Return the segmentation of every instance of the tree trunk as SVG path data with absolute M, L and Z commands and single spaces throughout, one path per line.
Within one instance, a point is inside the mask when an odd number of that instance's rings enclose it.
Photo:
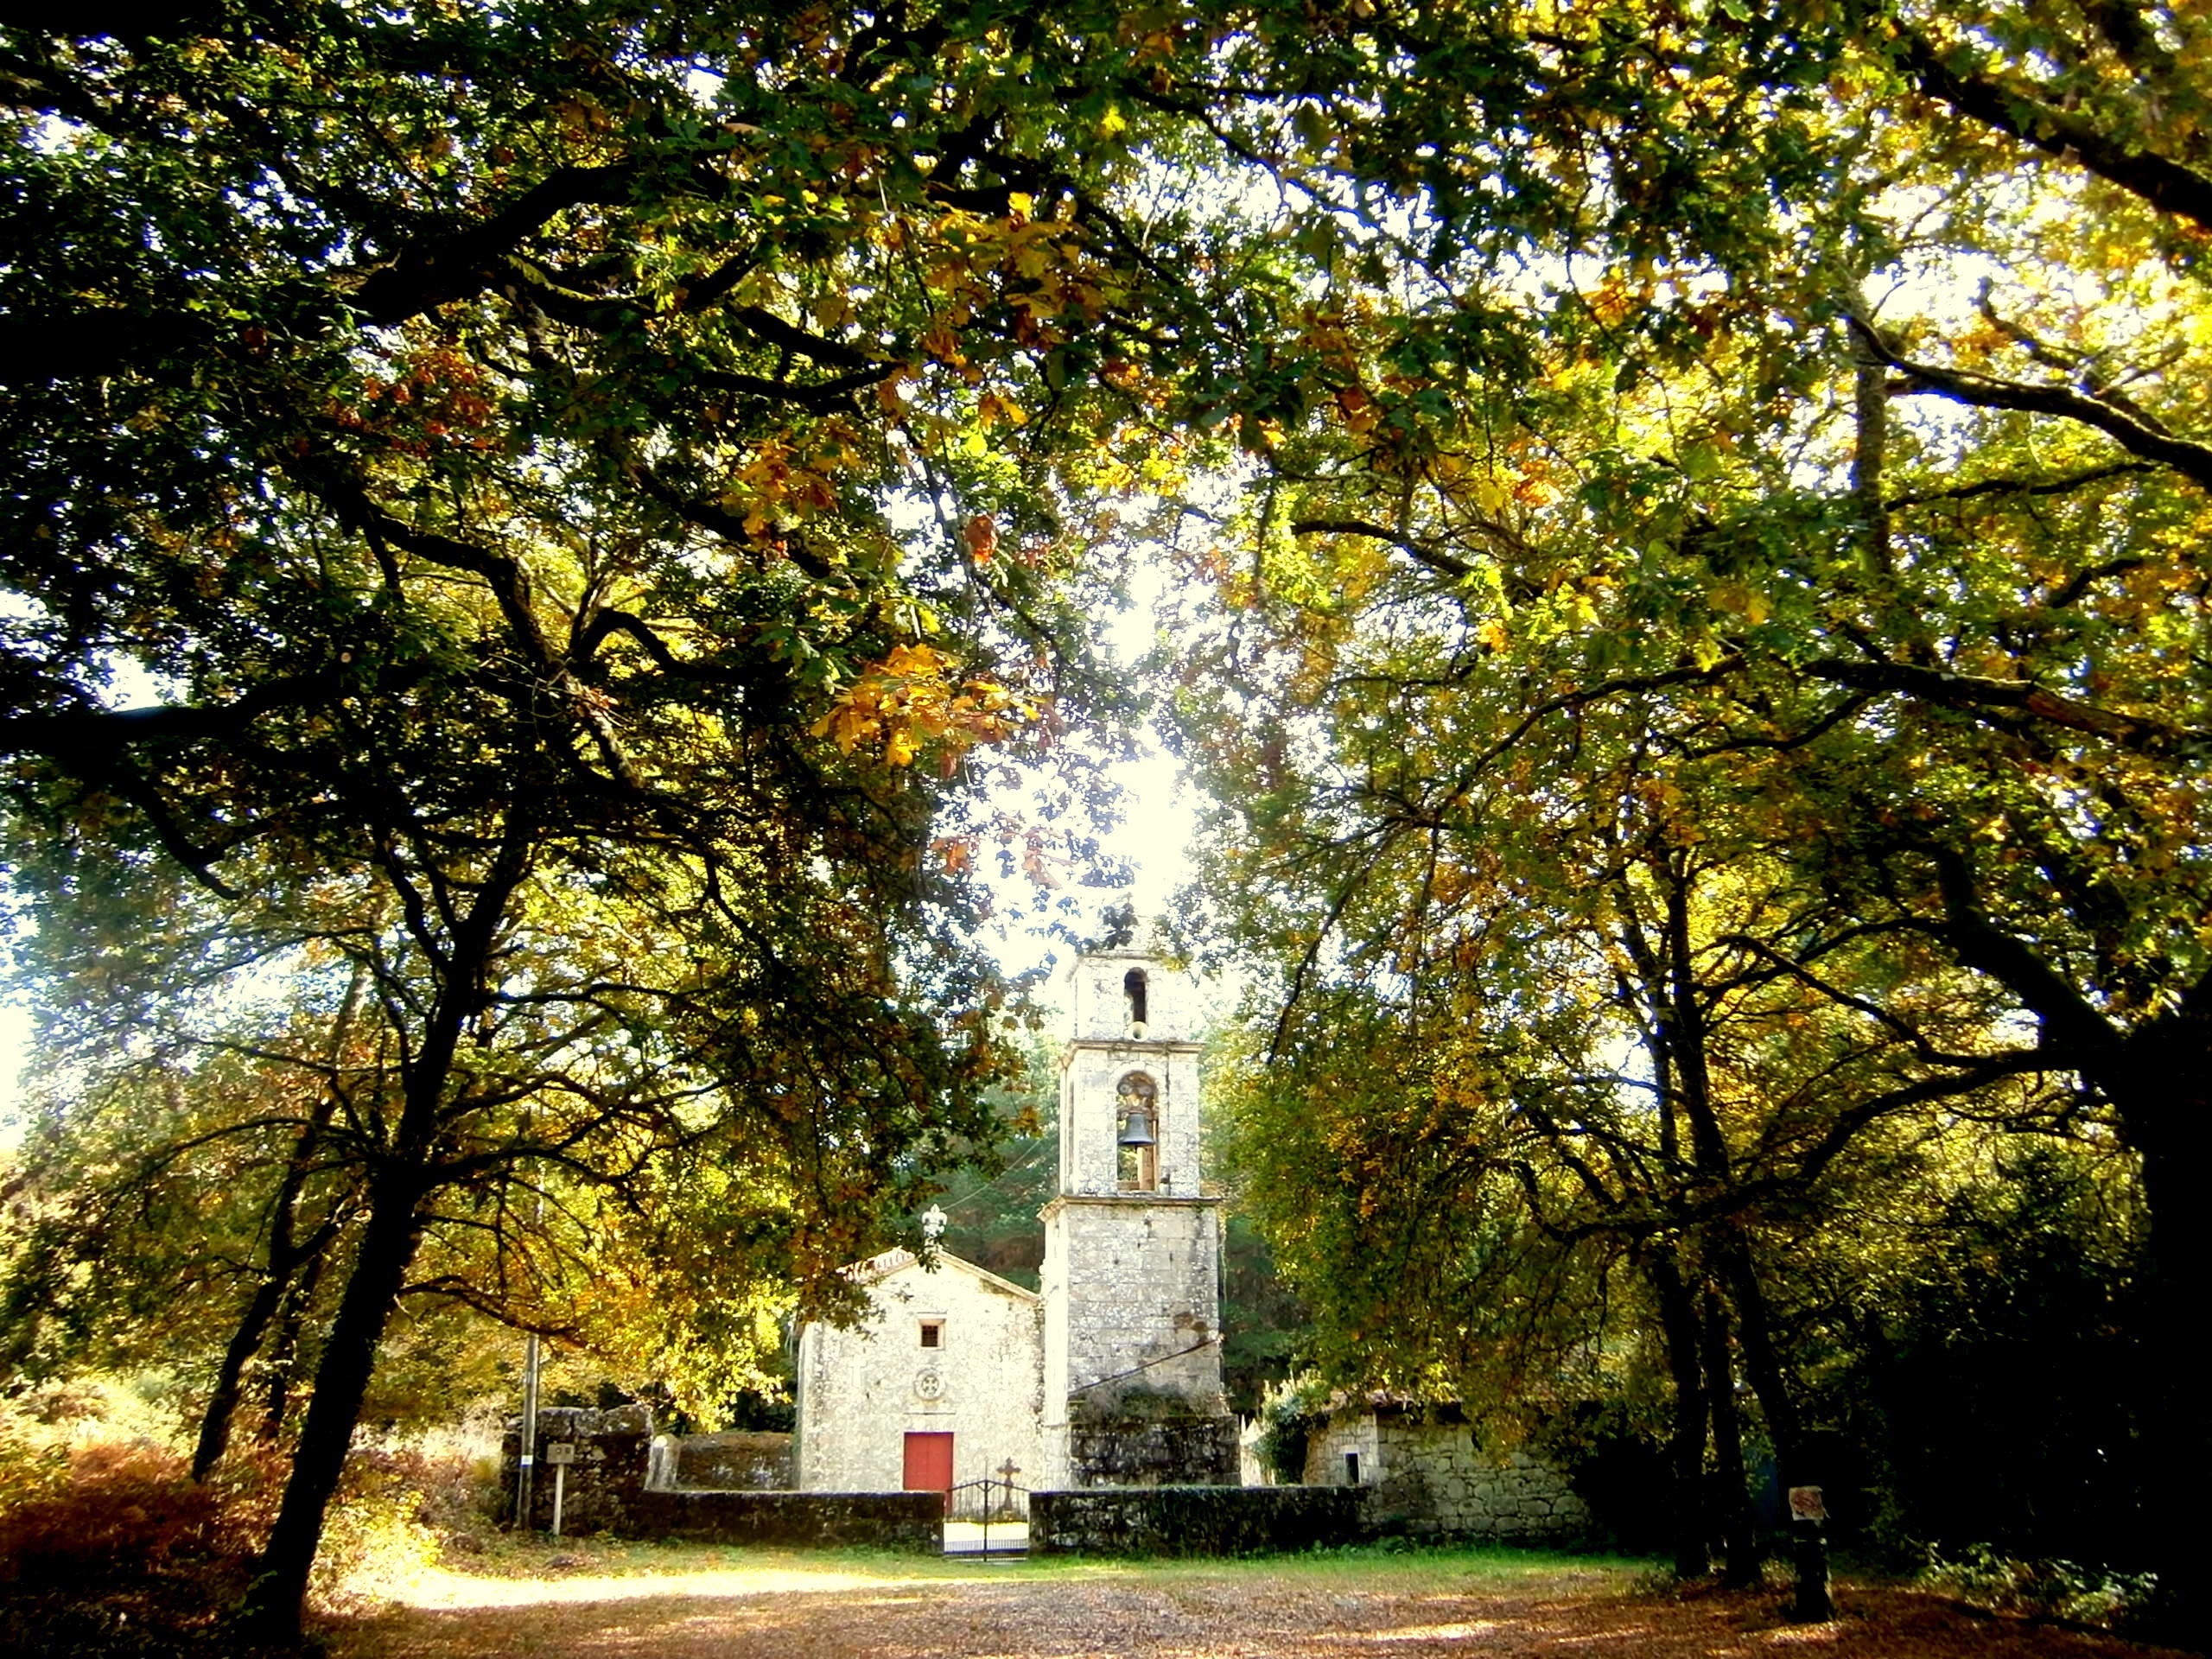
M 244 1375 L 303 1265 L 312 1268 L 331 1241 L 332 1229 L 327 1224 L 302 1242 L 297 1236 L 299 1212 L 313 1159 L 338 1100 L 337 1079 L 353 1020 L 366 984 L 366 963 L 355 961 L 344 998 L 333 1020 L 325 1058 L 328 1075 L 294 1145 L 270 1210 L 265 1270 L 226 1350 L 200 1427 L 192 1471 L 194 1482 L 205 1481 L 228 1447 L 236 1409 L 244 1392 Z
M 1707 1395 L 1710 1406 L 1716 1465 L 1713 1483 L 1714 1515 L 1719 1524 L 1723 1560 L 1723 1583 L 1732 1588 L 1754 1587 L 1762 1581 L 1762 1563 L 1750 1503 L 1726 1308 L 1716 1290 L 1708 1286 L 1703 1298 L 1700 1344 Z
M 525 872 L 534 823 L 528 810 L 518 805 L 506 820 L 499 852 L 448 937 L 440 994 L 423 1021 L 421 1046 L 405 1072 L 404 1105 L 390 1150 L 367 1179 L 365 1220 L 357 1253 L 315 1371 L 315 1380 L 284 1494 L 241 1621 L 249 1633 L 265 1641 L 296 1643 L 301 1633 L 308 1588 L 328 1503 L 334 1496 L 374 1368 L 380 1338 L 400 1294 L 426 1226 L 428 1201 L 442 1180 L 431 1156 L 462 1033 L 484 1004 L 486 982 L 499 929 Z
M 1695 1301 L 1671 1252 L 1663 1249 L 1653 1255 L 1647 1268 L 1658 1304 L 1675 1397 L 1669 1452 L 1673 1497 L 1670 1529 L 1675 1575 L 1681 1579 L 1702 1578 L 1709 1568 L 1703 1488 L 1707 1408 L 1699 1355 L 1699 1329 Z
M 423 1188 L 416 1173 L 387 1171 L 372 1182 L 367 1218 L 355 1260 L 316 1371 L 315 1383 L 279 1510 L 242 1619 L 255 1638 L 272 1643 L 296 1643 L 301 1634 L 307 1591 L 329 1502 L 335 1493 L 373 1370 L 378 1346 L 421 1240 Z
M 1724 1251 L 1721 1263 L 1733 1298 L 1746 1370 L 1775 1446 L 1780 1482 L 1785 1490 L 1818 1485 L 1819 1473 L 1812 1467 L 1803 1421 L 1771 1330 L 1771 1320 L 1748 1249 L 1738 1239 Z M 1822 1622 L 1835 1616 L 1830 1592 L 1824 1521 L 1805 1521 L 1793 1516 L 1790 1524 L 1796 1586 L 1791 1617 L 1804 1622 Z
M 2203 1291 L 2212 1272 L 2212 1212 L 2200 1189 L 2212 1161 L 2212 974 L 2186 986 L 2177 1005 L 2130 1031 L 2113 1024 L 2107 1011 L 1985 909 L 1973 863 L 1954 849 L 1933 850 L 1945 917 L 1941 934 L 1961 962 L 2002 983 L 2041 1020 L 2046 1039 L 2076 1055 L 2080 1071 L 2116 1109 L 2124 1142 L 2139 1157 L 2150 1230 L 2145 1294 L 2139 1303 L 2147 1382 L 2146 1459 L 2141 1499 L 2151 1532 L 2151 1564 L 2159 1583 L 2151 1623 L 2159 1638 L 2196 1651 L 2212 1650 L 2212 1580 L 2195 1541 L 2202 1530 L 2201 1495 L 2212 1478 L 2212 1427 L 2202 1408 L 2201 1368 L 2192 1351 Z
M 267 1369 L 263 1418 L 257 1430 L 257 1438 L 265 1443 L 278 1440 L 287 1420 L 299 1379 L 302 1331 L 318 1287 L 327 1256 L 319 1254 L 310 1258 L 289 1291 L 277 1326 L 276 1337 Z
M 200 1422 L 192 1469 L 192 1479 L 204 1483 L 228 1448 L 235 1411 L 244 1391 L 244 1370 L 259 1348 L 282 1300 L 287 1282 L 276 1275 L 272 1266 L 255 1290 L 225 1351 Z
M 1690 901 L 1694 877 L 1688 854 L 1672 849 L 1663 855 L 1667 981 L 1655 999 L 1656 1020 L 1665 1032 L 1675 1084 L 1673 1093 L 1685 1116 L 1696 1186 L 1708 1192 L 1726 1190 L 1733 1181 L 1731 1154 L 1713 1096 L 1707 1048 L 1709 1030 L 1696 961 Z M 1726 1310 L 1719 1297 L 1708 1287 L 1704 1300 L 1700 1348 L 1717 1465 L 1713 1491 L 1722 1537 L 1725 1581 L 1733 1587 L 1756 1585 L 1761 1578 L 1758 1548 L 1751 1521 Z
M 2202 1188 L 2212 1160 L 2212 1050 L 2201 1020 L 2178 1020 L 2139 1034 L 2123 1061 L 2097 1080 L 2117 1108 L 2141 1165 L 2143 1189 L 2150 1221 L 2145 1293 L 2138 1303 L 2146 1371 L 2145 1463 L 2141 1499 L 2149 1529 L 2149 1565 L 2158 1579 L 2150 1627 L 2158 1638 L 2195 1651 L 2212 1651 L 2212 1580 L 2202 1544 L 2202 1493 L 2212 1489 L 2212 1426 L 2204 1407 L 2202 1362 L 2195 1351 L 2205 1286 L 2212 1281 L 2212 1211 Z

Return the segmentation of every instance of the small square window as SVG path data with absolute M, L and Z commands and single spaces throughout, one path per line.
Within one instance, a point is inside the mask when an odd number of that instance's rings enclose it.
M 944 1321 L 940 1320 L 925 1319 L 919 1322 L 919 1345 L 925 1349 L 938 1349 L 943 1346 Z

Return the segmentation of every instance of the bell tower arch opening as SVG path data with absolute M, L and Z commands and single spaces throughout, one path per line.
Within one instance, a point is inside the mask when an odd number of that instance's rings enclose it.
M 1117 1089 L 1117 1192 L 1147 1192 L 1158 1190 L 1158 1086 L 1147 1074 L 1134 1071 L 1122 1079 Z

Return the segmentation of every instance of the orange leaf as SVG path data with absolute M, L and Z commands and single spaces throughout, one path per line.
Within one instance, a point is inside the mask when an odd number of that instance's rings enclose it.
M 988 514 L 978 513 L 968 519 L 964 531 L 965 540 L 972 556 L 977 564 L 988 564 L 995 555 L 998 537 L 995 522 Z

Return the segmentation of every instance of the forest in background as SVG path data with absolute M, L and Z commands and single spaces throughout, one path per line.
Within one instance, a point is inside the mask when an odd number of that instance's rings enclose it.
M 1772 17 L 1732 0 L 1597 0 L 1463 10 L 1395 1 L 707 7 L 678 19 L 606 0 L 404 6 L 244 0 L 6 30 L 0 65 L 11 139 L 0 205 L 0 747 L 16 973 L 42 1018 L 38 1091 L 4 1175 L 0 1362 L 11 1400 L 159 1359 L 179 1380 L 203 1484 L 253 1450 L 279 1483 L 240 1615 L 272 1640 L 293 1635 L 351 1440 L 442 1319 L 541 1332 L 697 1407 L 769 1376 L 786 1318 L 849 1306 L 839 1266 L 903 1238 L 950 1173 L 989 1156 L 1026 1042 L 1024 999 L 976 941 L 1009 880 L 1079 937 L 1106 754 L 1150 696 L 1217 810 L 1184 941 L 1251 975 L 1251 1009 L 1220 1065 L 1236 1197 L 1303 1304 L 1300 1356 L 1320 1382 L 1462 1403 L 1495 1435 L 1652 1448 L 1678 1570 L 1756 1572 L 1766 1479 L 1860 1495 L 1859 1522 L 1898 1540 L 2056 1554 L 2160 1577 L 2155 1627 L 2202 1641 L 2205 1592 L 2187 1551 L 2209 1445 L 2186 1338 L 2206 1275 L 2207 957 L 2204 255 L 2212 218 L 2207 25 L 2180 5 L 1814 0 Z M 1139 546 L 1186 578 L 1148 680 L 1100 664 L 1091 632 Z M 1063 806 L 1016 821 L 998 785 L 1033 763 L 1062 767 Z

